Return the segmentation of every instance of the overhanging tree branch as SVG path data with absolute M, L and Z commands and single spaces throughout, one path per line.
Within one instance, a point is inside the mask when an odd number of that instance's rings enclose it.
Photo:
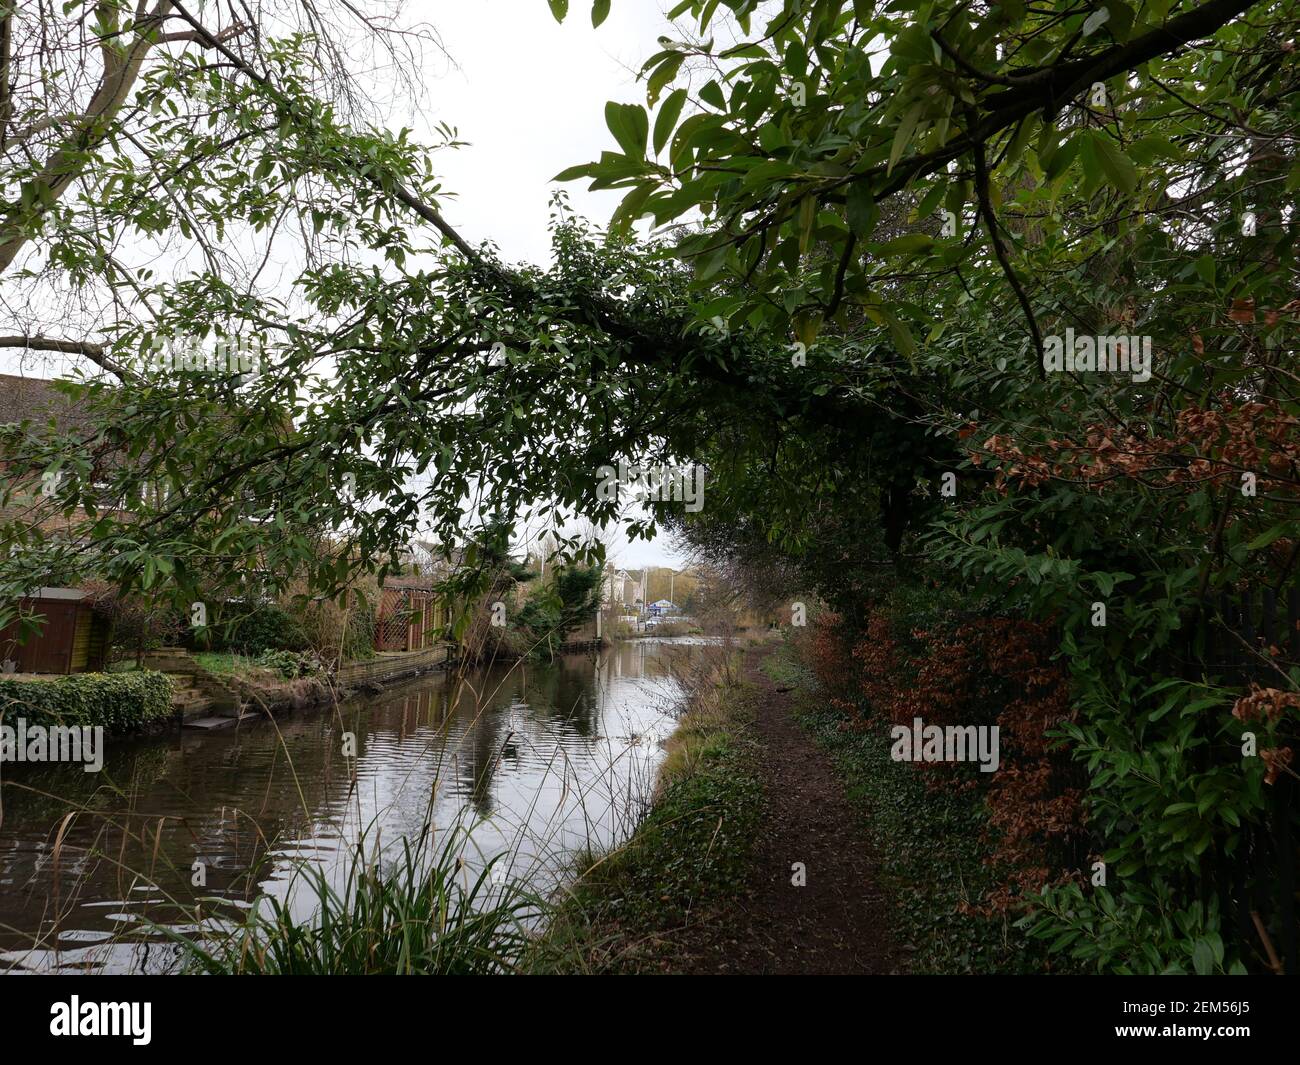
M 42 351 L 78 355 L 86 358 L 124 380 L 134 377 L 131 371 L 108 355 L 104 346 L 98 343 L 40 336 L 17 335 L 19 336 L 0 336 L 0 348 L 22 348 L 34 351 Z
M 1029 299 L 1009 259 L 992 205 L 984 144 L 980 142 L 973 152 L 975 179 L 975 188 L 980 208 L 996 258 L 1025 315 L 1030 330 L 1039 378 L 1046 377 L 1042 360 L 1043 344 L 1041 333 Z

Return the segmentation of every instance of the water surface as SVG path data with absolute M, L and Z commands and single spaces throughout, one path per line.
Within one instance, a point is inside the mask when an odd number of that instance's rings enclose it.
M 143 917 L 183 929 L 198 897 L 213 896 L 242 907 L 263 893 L 288 897 L 295 910 L 310 909 L 308 893 L 290 889 L 295 859 L 316 861 L 340 883 L 349 848 L 361 835 L 388 848 L 418 834 L 429 817 L 441 832 L 458 823 L 472 825 L 467 859 L 471 866 L 506 853 L 497 870 L 550 887 L 575 850 L 617 842 L 643 811 L 680 693 L 672 671 L 697 649 L 699 641 L 666 639 L 624 642 L 597 655 L 569 656 L 548 665 L 512 664 L 457 677 L 435 673 L 373 697 L 217 732 L 182 732 L 147 740 L 108 740 L 103 772 L 88 775 L 78 766 L 4 766 L 0 794 L 0 967 L 13 970 L 166 971 L 177 957 L 172 943 L 138 928 Z

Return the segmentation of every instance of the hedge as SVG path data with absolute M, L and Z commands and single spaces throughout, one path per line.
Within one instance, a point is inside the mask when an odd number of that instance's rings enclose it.
M 131 730 L 171 715 L 172 685 L 165 674 L 150 670 L 114 674 L 90 673 L 67 675 L 51 681 L 21 681 L 0 679 L 0 710 L 6 723 L 12 724 L 20 716 L 30 725 L 74 725 L 101 726 L 111 732 Z

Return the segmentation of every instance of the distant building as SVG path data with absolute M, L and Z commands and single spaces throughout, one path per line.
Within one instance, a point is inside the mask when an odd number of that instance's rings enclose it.
M 602 589 L 602 607 L 634 608 L 637 603 L 638 582 L 625 570 L 619 569 L 606 573 Z

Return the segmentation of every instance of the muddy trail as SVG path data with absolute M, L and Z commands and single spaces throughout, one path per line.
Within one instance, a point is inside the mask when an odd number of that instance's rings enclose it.
M 766 798 L 764 818 L 746 888 L 726 909 L 683 931 L 673 947 L 680 955 L 674 968 L 685 973 L 780 974 L 889 974 L 905 971 L 905 956 L 890 939 L 888 905 L 877 883 L 876 866 L 859 811 L 849 802 L 829 757 L 795 720 L 789 690 L 780 688 L 761 667 L 770 647 L 751 648 L 744 657 L 744 675 L 757 691 L 753 731 L 760 748 L 759 767 Z M 804 886 L 796 886 L 797 863 L 802 863 Z

